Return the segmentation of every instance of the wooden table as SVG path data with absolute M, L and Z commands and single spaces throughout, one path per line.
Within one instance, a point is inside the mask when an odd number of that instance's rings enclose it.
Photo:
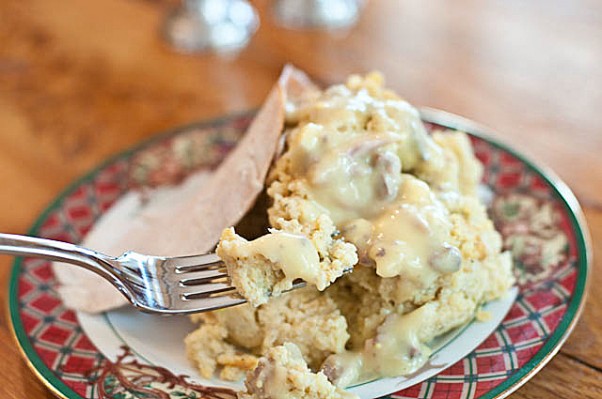
M 385 73 L 390 86 L 416 105 L 429 105 L 469 117 L 496 129 L 520 150 L 552 167 L 573 189 L 583 205 L 593 238 L 595 251 L 602 251 L 602 3 L 591 0 L 555 1 L 472 1 L 372 0 L 358 25 L 348 33 L 296 32 L 274 27 L 263 1 L 257 1 L 263 24 L 248 47 L 236 57 L 227 58 L 214 55 L 184 55 L 174 52 L 159 39 L 158 28 L 170 3 L 146 0 L 64 1 L 2 0 L 0 10 L 0 231 L 24 233 L 39 213 L 64 186 L 108 156 L 167 128 L 259 105 L 285 62 L 292 62 L 324 82 L 339 82 L 349 73 L 378 69 Z M 558 356 L 512 397 L 519 398 L 601 398 L 602 390 L 602 274 L 594 273 L 590 295 L 584 315 Z M 22 361 L 7 326 L 6 314 L 0 317 L 0 398 L 51 398 Z M 6 284 L 12 258 L 0 258 L 0 284 Z

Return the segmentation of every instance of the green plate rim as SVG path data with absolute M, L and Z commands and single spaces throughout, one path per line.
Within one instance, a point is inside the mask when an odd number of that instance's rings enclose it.
M 575 288 L 566 312 L 561 321 L 542 347 L 526 364 L 499 385 L 480 397 L 480 399 L 500 399 L 508 396 L 525 383 L 553 358 L 572 331 L 582 312 L 586 300 L 592 261 L 591 241 L 583 213 L 577 199 L 565 183 L 554 173 L 545 166 L 538 165 L 516 150 L 493 136 L 492 130 L 460 116 L 432 108 L 420 108 L 423 121 L 466 132 L 485 140 L 494 146 L 511 154 L 522 162 L 548 183 L 566 208 L 576 238 L 578 259 L 577 264 L 578 275 Z M 22 258 L 15 258 L 9 280 L 8 304 L 10 329 L 26 362 L 32 371 L 46 386 L 56 396 L 69 399 L 84 399 L 70 388 L 45 365 L 33 347 L 26 333 L 20 317 L 17 294 L 19 277 L 22 269 Z M 78 187 L 96 176 L 98 172 L 113 162 L 128 158 L 134 153 L 159 141 L 193 128 L 204 128 L 218 126 L 238 117 L 252 116 L 255 110 L 232 114 L 205 121 L 192 123 L 154 136 L 107 159 L 73 182 L 58 195 L 38 217 L 28 232 L 29 235 L 36 235 L 42 223 L 63 201 L 69 195 Z

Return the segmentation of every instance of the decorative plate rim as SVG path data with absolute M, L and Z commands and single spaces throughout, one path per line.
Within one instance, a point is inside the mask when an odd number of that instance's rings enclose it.
M 582 313 L 586 301 L 592 264 L 591 238 L 581 207 L 572 191 L 551 169 L 538 162 L 537 164 L 505 142 L 494 137 L 492 130 L 469 119 L 444 111 L 432 108 L 420 108 L 421 118 L 425 121 L 468 133 L 484 140 L 492 145 L 509 153 L 521 161 L 530 169 L 544 179 L 566 208 L 576 239 L 578 259 L 577 264 L 578 275 L 574 291 L 563 318 L 545 343 L 530 360 L 507 379 L 482 396 L 481 399 L 498 399 L 505 398 L 514 392 L 531 378 L 556 355 L 573 330 Z M 9 288 L 7 304 L 9 329 L 27 365 L 38 379 L 57 397 L 67 399 L 81 399 L 82 397 L 76 393 L 54 374 L 52 370 L 45 365 L 30 342 L 20 318 L 17 296 L 18 285 L 23 259 L 18 257 L 13 263 L 9 280 Z M 256 110 L 251 110 L 178 127 L 156 135 L 108 158 L 71 183 L 57 195 L 37 218 L 27 233 L 36 234 L 43 221 L 64 199 L 83 183 L 90 179 L 106 166 L 119 159 L 126 157 L 161 140 L 192 128 L 201 128 L 220 124 L 238 116 L 252 115 Z
M 536 164 L 527 157 L 503 141 L 493 137 L 492 129 L 460 116 L 441 110 L 425 107 L 420 109 L 422 120 L 464 132 L 483 139 L 497 148 L 507 151 L 544 179 L 566 207 L 571 224 L 575 227 L 578 260 L 577 264 L 578 276 L 571 300 L 561 321 L 539 351 L 524 365 L 506 380 L 479 398 L 482 399 L 501 399 L 507 397 L 523 385 L 545 366 L 558 352 L 573 330 L 581 315 L 586 301 L 590 280 L 592 261 L 592 252 L 591 239 L 585 218 L 579 202 L 572 191 L 560 177 L 548 167 L 540 163 Z

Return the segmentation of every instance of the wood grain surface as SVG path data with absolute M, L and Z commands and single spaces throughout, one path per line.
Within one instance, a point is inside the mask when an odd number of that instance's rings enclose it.
M 266 0 L 253 2 L 261 12 L 261 27 L 247 48 L 235 56 L 177 54 L 159 36 L 161 22 L 172 3 L 147 0 L 59 0 L 1 0 L 0 9 L 0 232 L 24 233 L 44 207 L 68 183 L 110 155 L 168 128 L 258 106 L 286 61 L 295 64 L 323 82 L 339 82 L 349 73 L 378 69 L 386 75 L 389 85 L 414 104 L 436 107 L 468 117 L 494 128 L 506 140 L 534 159 L 550 166 L 572 187 L 584 207 L 593 238 L 595 254 L 602 251 L 602 2 L 594 0 L 550 1 L 487 0 L 371 0 L 356 27 L 346 32 L 296 32 L 274 26 Z M 515 398 L 602 398 L 602 275 L 594 270 L 592 288 L 583 317 L 560 353 L 543 370 L 511 397 Z M 7 327 L 7 314 L 1 313 L 0 324 L 0 398 L 52 398 L 23 362 Z M 5 288 L 12 259 L 0 257 L 0 284 Z M 6 290 L 2 289 L 2 301 L 6 302 Z M 597 259 L 593 269 L 601 267 Z

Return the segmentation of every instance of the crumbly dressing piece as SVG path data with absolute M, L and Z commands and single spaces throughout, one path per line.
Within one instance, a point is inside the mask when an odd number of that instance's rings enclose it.
M 303 356 L 313 370 L 321 369 L 331 382 L 343 387 L 360 380 L 413 373 L 426 362 L 430 354 L 429 342 L 436 337 L 473 319 L 481 304 L 503 295 L 514 282 L 510 254 L 501 252 L 501 239 L 476 194 L 483 170 L 465 133 L 438 132 L 428 135 L 416 109 L 383 87 L 381 75 L 371 74 L 364 78 L 352 76 L 345 85 L 334 86 L 287 109 L 287 147 L 270 172 L 268 194 L 274 202 L 268 212 L 272 231 L 255 241 L 247 241 L 230 229 L 223 231 L 218 253 L 226 263 L 235 286 L 256 308 L 257 320 L 265 313 L 275 320 L 266 331 L 271 338 L 254 347 L 230 337 L 243 322 L 235 315 L 240 310 L 228 309 L 215 313 L 229 316 L 220 322 L 229 334 L 222 340 L 227 344 L 248 349 L 255 355 L 265 354 L 271 346 L 290 341 L 298 345 Z M 313 327 L 306 326 L 292 340 L 289 320 L 301 320 L 309 314 L 302 308 L 281 304 L 300 300 L 313 292 L 312 301 L 324 300 L 339 322 L 326 328 L 321 324 L 330 319 L 319 314 Z M 294 278 L 303 278 L 311 284 L 306 289 L 277 297 L 278 293 L 289 288 Z M 335 336 L 338 343 L 319 346 L 318 342 L 330 342 Z M 351 267 L 353 272 L 342 276 L 344 270 Z
M 238 399 L 358 399 L 356 395 L 351 394 L 331 384 L 322 372 L 314 373 L 308 368 L 298 347 L 290 343 L 272 348 L 260 360 L 256 369 L 248 373 L 245 383 L 246 391 L 238 394 Z
M 189 358 L 198 368 L 201 375 L 209 379 L 218 368 L 222 378 L 230 380 L 238 379 L 241 372 L 251 369 L 255 366 L 257 357 L 266 353 L 271 348 L 289 341 L 299 347 L 304 357 L 311 367 L 317 369 L 329 355 L 342 352 L 349 337 L 346 320 L 341 314 L 333 299 L 320 293 L 314 289 L 304 288 L 278 298 L 274 298 L 268 305 L 255 308 L 247 304 L 217 311 L 198 314 L 192 317 L 193 322 L 201 322 L 199 328 L 187 336 L 185 341 Z M 239 373 L 229 372 L 232 377 L 224 376 L 221 367 L 226 366 L 238 368 Z
M 319 240 L 326 237 L 330 240 L 327 258 L 320 259 L 320 255 L 313 241 L 304 234 L 273 230 L 271 234 L 249 241 L 235 234 L 233 228 L 226 229 L 222 234 L 218 254 L 228 266 L 229 275 L 237 289 L 250 303 L 256 306 L 267 302 L 270 295 L 277 295 L 284 291 L 290 290 L 294 280 L 300 279 L 314 285 L 318 290 L 323 290 L 333 281 L 341 275 L 346 265 L 349 269 L 357 260 L 352 246 L 341 241 L 336 242 L 324 233 L 322 229 L 332 230 L 332 226 L 318 226 L 313 233 L 313 240 Z
M 257 357 L 246 353 L 231 343 L 226 342 L 226 338 L 232 334 L 225 323 L 220 323 L 219 319 L 213 315 L 207 315 L 203 320 L 202 326 L 187 336 L 185 340 L 188 358 L 194 363 L 203 377 L 208 378 L 212 377 L 217 367 L 220 367 L 220 378 L 227 380 L 236 380 L 241 378 L 245 370 L 253 369 L 257 364 Z
M 292 197 L 280 197 L 278 201 L 283 210 L 288 209 L 287 219 L 281 218 L 270 223 L 275 227 L 270 234 L 250 242 L 234 233 L 234 228 L 224 229 L 216 252 L 224 261 L 233 284 L 237 289 L 252 305 L 256 306 L 266 303 L 271 295 L 276 296 L 283 292 L 290 290 L 295 279 L 300 278 L 322 290 L 343 274 L 346 269 L 350 269 L 358 262 L 355 247 L 340 238 L 333 238 L 338 231 L 331 219 L 311 201 Z

